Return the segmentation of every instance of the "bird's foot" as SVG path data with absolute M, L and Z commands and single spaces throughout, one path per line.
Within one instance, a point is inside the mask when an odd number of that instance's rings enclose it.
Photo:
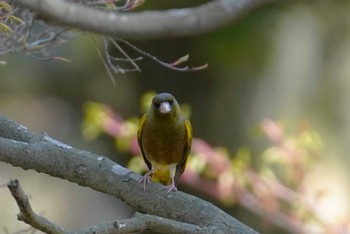
M 143 188 L 145 192 L 146 186 L 146 184 L 150 183 L 150 179 L 152 174 L 152 171 L 148 171 L 139 181 L 139 183 L 143 183 Z
M 164 187 L 163 190 L 167 190 L 167 194 L 168 193 L 172 191 L 176 192 L 177 190 L 177 188 L 173 179 L 172 182 L 170 185 Z

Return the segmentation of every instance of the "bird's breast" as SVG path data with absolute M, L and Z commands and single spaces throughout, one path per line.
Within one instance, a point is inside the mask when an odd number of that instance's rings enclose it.
M 182 123 L 181 125 L 177 124 L 173 126 L 164 126 L 159 124 L 155 124 L 149 123 L 144 126 L 142 138 L 142 146 L 146 157 L 150 162 L 154 161 L 160 164 L 177 164 L 183 160 L 183 157 L 185 157 L 184 150 L 186 143 L 186 132 L 185 127 Z

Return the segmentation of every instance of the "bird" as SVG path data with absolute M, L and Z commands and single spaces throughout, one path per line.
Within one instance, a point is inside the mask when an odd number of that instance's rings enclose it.
M 155 182 L 159 182 L 166 186 L 167 192 L 173 191 L 177 191 L 177 184 L 180 177 L 185 169 L 189 154 L 191 149 L 192 137 L 192 129 L 190 121 L 181 113 L 180 107 L 174 96 L 169 93 L 159 93 L 154 96 L 150 106 L 148 112 L 141 117 L 138 128 L 137 137 L 139 146 L 145 163 L 149 170 L 141 179 L 139 182 L 143 184 L 143 189 L 146 190 L 146 184 L 150 182 L 151 178 Z

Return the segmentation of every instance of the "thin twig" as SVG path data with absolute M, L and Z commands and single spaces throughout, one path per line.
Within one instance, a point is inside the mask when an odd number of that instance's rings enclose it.
M 115 61 L 122 62 L 130 62 L 130 61 L 129 59 L 121 58 L 117 57 L 109 56 L 110 59 Z M 131 59 L 133 60 L 131 61 L 140 61 L 144 59 L 144 57 L 140 56 L 136 58 Z
M 207 68 L 208 64 L 206 64 L 196 67 L 187 67 L 189 66 L 181 67 L 177 67 L 172 64 L 174 63 L 167 63 L 162 61 L 155 56 L 148 53 L 140 49 L 134 45 L 127 41 L 120 38 L 115 38 L 116 41 L 119 41 L 123 43 L 137 52 L 155 61 L 163 66 L 173 70 L 185 72 L 202 70 L 203 69 Z
M 170 69 L 182 72 L 188 72 L 201 70 L 206 68 L 209 64 L 205 64 L 201 66 L 193 67 L 186 66 L 182 67 L 178 66 L 183 63 L 188 61 L 189 55 L 186 55 L 176 60 L 175 62 L 169 63 L 164 62 L 155 56 L 148 53 L 140 49 L 131 43 L 120 38 L 116 38 L 104 37 L 104 51 L 106 58 L 106 65 L 108 65 L 108 71 L 112 70 L 115 74 L 136 71 L 141 72 L 140 68 L 136 62 L 143 60 L 144 56 L 149 58 L 163 66 Z M 118 42 L 122 43 L 126 46 L 139 53 L 143 55 L 136 58 L 131 58 Z M 121 53 L 123 57 L 118 57 L 110 55 L 109 47 L 110 43 Z M 128 62 L 132 65 L 132 69 L 121 68 L 118 64 L 116 65 L 112 62 Z
M 94 47 L 104 66 L 107 72 L 108 76 L 112 82 L 113 86 L 117 85 L 116 84 L 116 81 L 113 75 L 113 74 L 110 69 L 110 64 L 106 64 L 106 61 L 105 61 L 101 52 L 98 47 L 97 42 L 93 35 L 91 34 L 90 33 L 93 43 Z
M 134 61 L 123 49 L 117 42 L 117 41 L 111 38 L 109 38 L 112 43 L 125 58 L 128 59 L 134 68 L 133 70 L 140 72 L 141 72 L 141 69 L 140 68 Z

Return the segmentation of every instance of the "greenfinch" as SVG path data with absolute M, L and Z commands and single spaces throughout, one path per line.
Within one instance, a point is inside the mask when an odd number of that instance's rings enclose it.
M 181 113 L 180 107 L 174 96 L 168 93 L 161 93 L 154 96 L 148 112 L 142 116 L 138 128 L 137 138 L 144 160 L 149 170 L 139 182 L 143 182 L 143 186 L 145 191 L 146 184 L 150 182 L 150 178 L 155 182 L 159 182 L 165 185 L 168 192 L 177 190 L 176 186 L 180 177 L 185 169 L 189 153 L 190 153 L 192 138 L 192 130 L 190 122 Z

